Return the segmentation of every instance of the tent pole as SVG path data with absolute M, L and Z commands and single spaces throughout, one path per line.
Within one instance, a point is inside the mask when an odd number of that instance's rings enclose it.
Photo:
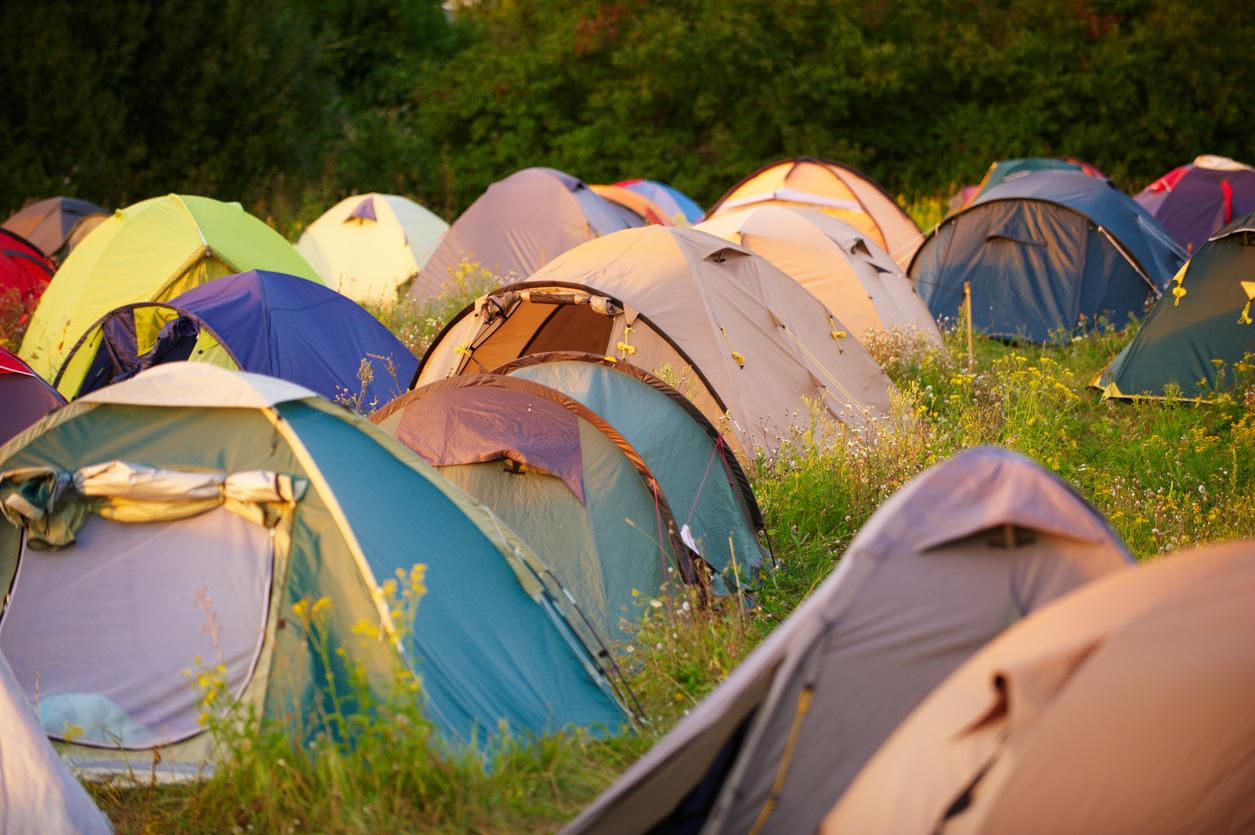
M 964 294 L 964 301 L 965 321 L 967 336 L 967 362 L 969 371 L 974 365 L 973 327 L 972 316 L 972 305 L 971 286 L 969 281 L 965 281 L 963 286 Z

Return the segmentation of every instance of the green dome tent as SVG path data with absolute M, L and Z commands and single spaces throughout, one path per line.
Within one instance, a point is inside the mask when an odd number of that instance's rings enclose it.
M 1250 354 L 1255 352 L 1255 319 L 1251 309 L 1255 294 L 1255 213 L 1251 213 L 1218 231 L 1175 276 L 1134 339 L 1121 352 L 1097 377 L 1093 384 L 1111 398 L 1163 397 L 1207 399 L 1230 381 L 1235 365 L 1249 363 Z
M 291 383 L 196 363 L 173 363 L 86 395 L 0 450 L 0 587 L 10 595 L 0 623 L 0 645 L 29 696 L 38 689 L 41 723 L 75 764 L 104 772 L 151 767 L 155 746 L 163 751 L 159 769 L 172 776 L 195 774 L 211 751 L 212 740 L 198 720 L 200 695 L 182 678 L 199 657 L 221 659 L 228 693 L 272 720 L 311 719 L 348 682 L 335 648 L 344 647 L 379 689 L 393 683 L 399 659 L 421 680 L 423 707 L 441 737 L 456 749 L 490 745 L 499 727 L 515 735 L 541 734 L 569 726 L 618 730 L 627 716 L 563 614 L 567 603 L 530 550 L 485 509 L 367 422 Z M 379 582 L 425 564 L 427 587 L 410 630 L 397 632 Z M 300 624 L 298 603 L 324 599 L 319 630 L 330 646 L 321 654 Z M 381 640 L 356 638 L 363 625 Z M 206 635 L 206 622 L 217 624 L 217 638 Z
M 720 593 L 731 591 L 738 583 L 747 586 L 768 556 L 755 535 L 763 526 L 762 516 L 746 476 L 726 439 L 689 399 L 663 380 L 625 361 L 615 361 L 596 355 L 574 352 L 553 352 L 527 355 L 494 371 L 535 382 L 564 393 L 607 420 L 635 449 L 658 480 L 681 526 L 681 535 L 714 571 L 713 589 Z
M 621 620 L 638 621 L 642 600 L 657 596 L 669 580 L 696 580 L 693 564 L 659 483 L 634 448 L 600 416 L 561 393 L 529 381 L 501 375 L 467 375 L 424 386 L 401 397 L 371 417 L 381 428 L 424 458 L 453 483 L 488 506 L 537 553 L 563 587 L 570 589 L 588 623 L 587 643 L 627 638 Z

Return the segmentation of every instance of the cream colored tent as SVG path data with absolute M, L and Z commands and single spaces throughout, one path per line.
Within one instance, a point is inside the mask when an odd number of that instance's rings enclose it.
M 967 451 L 925 472 L 889 499 L 858 533 L 836 571 L 718 687 L 640 761 L 563 831 L 568 835 L 701 831 L 705 835 L 813 833 L 848 784 L 903 718 L 941 681 L 1011 623 L 1099 576 L 1128 570 L 1131 557 L 1100 515 L 1056 477 L 1011 451 L 985 447 Z
M 441 236 L 449 227 L 445 221 L 416 202 L 397 195 L 370 193 L 349 196 L 328 210 L 308 227 L 295 247 L 329 286 L 360 303 L 395 302 L 400 287 L 421 272 Z
M 0 831 L 9 835 L 38 835 L 42 833 L 111 833 L 110 824 L 53 749 L 4 657 L 0 653 Z
M 907 264 L 922 241 L 921 233 L 915 223 L 878 184 L 856 170 L 832 161 L 803 157 L 765 166 L 744 179 L 725 194 L 707 213 L 707 218 L 754 205 L 782 205 L 812 208 L 848 222 L 869 235 L 901 265 Z
M 871 330 L 914 330 L 940 345 L 941 335 L 930 312 L 900 268 L 872 238 L 846 222 L 814 210 L 790 206 L 762 205 L 720 214 L 694 227 L 739 244 L 768 259 L 819 298 L 861 341 Z
M 1021 833 L 1251 833 L 1255 825 L 1255 540 L 1208 547 L 1164 558 L 1092 583 L 1008 630 L 944 682 L 913 713 L 868 764 L 824 823 L 823 833 Z
M 729 426 L 742 449 L 775 449 L 784 436 L 809 425 L 812 408 L 855 427 L 866 428 L 889 411 L 892 384 L 855 338 L 808 292 L 765 259 L 717 237 L 692 229 L 651 226 L 618 232 L 584 244 L 552 261 L 525 283 L 507 287 L 480 298 L 452 321 L 423 358 L 418 385 L 461 374 L 488 371 L 526 354 L 566 350 L 614 356 L 673 380 L 716 426 Z

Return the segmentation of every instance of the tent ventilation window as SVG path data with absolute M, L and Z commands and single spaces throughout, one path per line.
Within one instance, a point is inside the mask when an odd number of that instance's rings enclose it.
M 1008 550 L 1036 543 L 1036 532 L 1030 529 L 1007 524 L 986 530 L 986 541 L 989 547 Z

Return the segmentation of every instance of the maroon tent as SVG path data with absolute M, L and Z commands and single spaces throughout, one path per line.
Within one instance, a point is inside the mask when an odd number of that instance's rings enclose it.
M 65 404 L 64 399 L 23 361 L 5 348 L 0 347 L 0 446 L 47 414 Z

